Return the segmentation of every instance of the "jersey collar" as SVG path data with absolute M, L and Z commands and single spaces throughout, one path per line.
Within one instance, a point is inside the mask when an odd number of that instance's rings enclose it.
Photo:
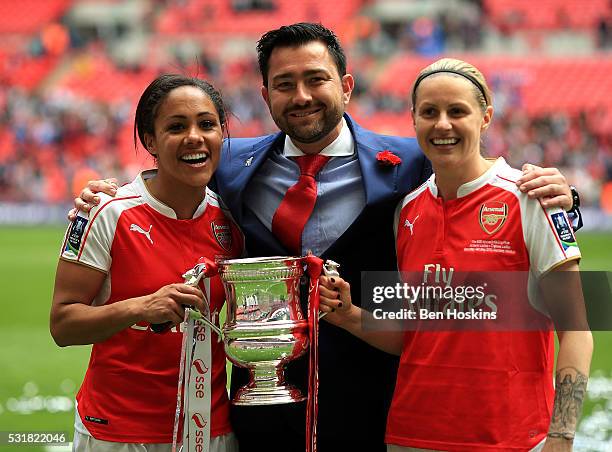
M 498 157 L 493 165 L 485 172 L 477 178 L 460 186 L 457 191 L 457 198 L 464 197 L 477 190 L 489 183 L 496 177 L 502 167 L 507 165 L 507 164 L 503 157 Z M 434 197 L 438 197 L 438 188 L 435 182 L 435 172 L 427 181 L 428 188 Z
M 141 172 L 135 180 L 134 182 L 139 193 L 150 207 L 163 215 L 173 219 L 177 219 L 177 216 L 174 210 L 153 196 L 149 191 L 146 185 L 145 180 L 149 179 L 155 176 L 158 171 L 155 169 L 149 169 Z M 208 201 L 209 190 L 206 186 L 206 195 L 203 200 L 197 208 L 192 218 L 193 219 L 197 218 L 204 214 Z

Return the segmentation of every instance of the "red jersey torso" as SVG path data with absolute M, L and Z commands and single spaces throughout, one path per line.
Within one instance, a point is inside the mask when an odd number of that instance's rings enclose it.
M 202 255 L 213 260 L 217 257 L 238 258 L 243 252 L 243 237 L 219 202 L 215 194 L 207 189 L 206 198 L 191 220 L 177 220 L 173 211 L 148 194 L 141 175 L 135 181 L 121 188 L 115 198 L 104 197 L 99 207 L 84 216 L 80 215 L 68 230 L 61 258 L 100 269 L 108 275 L 93 304 L 110 304 L 118 301 L 153 293 L 165 285 L 183 281 L 181 275 L 195 265 Z M 80 421 L 76 427 L 98 439 L 117 442 L 171 443 L 177 396 L 178 373 L 182 334 L 175 328 L 161 334 L 153 333 L 147 323 L 134 325 L 93 346 L 89 366 L 77 398 Z M 223 344 L 213 340 L 211 345 L 213 365 L 211 407 L 212 418 L 211 437 L 231 432 L 227 393 Z M 211 312 L 219 312 L 225 300 L 223 287 L 218 276 L 210 279 L 210 296 Z
M 426 331 L 418 329 L 406 332 L 394 396 L 388 419 L 386 443 L 429 449 L 466 451 L 487 450 L 528 450 L 544 438 L 548 430 L 553 400 L 552 373 L 554 346 L 552 331 L 544 329 L 532 331 Z M 580 256 L 565 213 L 553 210 L 547 211 L 518 191 L 514 183 L 519 174 L 500 158 L 484 175 L 460 188 L 456 199 L 444 202 L 437 194 L 434 176 L 402 201 L 396 216 L 398 268 L 403 272 L 414 272 L 425 284 L 435 284 L 461 272 L 507 272 L 531 287 L 539 276 L 565 260 Z M 516 307 L 503 306 L 511 298 L 515 304 L 518 298 L 489 296 L 481 300 L 475 307 L 478 312 L 495 312 L 499 316 L 516 314 Z M 524 289 L 520 295 L 521 311 L 545 322 L 549 321 Z

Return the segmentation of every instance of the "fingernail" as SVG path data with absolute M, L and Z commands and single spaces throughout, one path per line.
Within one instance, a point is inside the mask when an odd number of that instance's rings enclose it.
M 101 199 L 97 196 L 94 197 L 94 202 L 98 203 L 100 200 Z
M 83 207 L 83 209 L 88 209 L 90 208 L 89 204 L 84 204 Z
M 331 281 L 333 283 L 337 282 L 336 281 L 332 276 Z
M 338 303 L 338 308 L 341 308 L 343 305 L 343 303 L 341 302 Z

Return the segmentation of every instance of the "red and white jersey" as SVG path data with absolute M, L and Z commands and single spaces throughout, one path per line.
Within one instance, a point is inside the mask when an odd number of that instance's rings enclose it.
M 242 234 L 213 192 L 207 189 L 205 198 L 191 219 L 177 219 L 173 210 L 154 198 L 146 188 L 142 173 L 131 183 L 120 188 L 114 198 L 101 194 L 101 203 L 88 214 L 80 213 L 66 233 L 61 258 L 97 269 L 107 274 L 103 286 L 93 301 L 93 305 L 102 305 L 153 293 L 165 285 L 184 281 L 181 274 L 194 267 L 200 257 L 215 258 L 234 258 L 242 255 L 244 246 Z M 171 443 L 177 396 L 177 390 L 182 334 L 174 328 L 162 334 L 153 333 L 148 324 L 140 323 L 117 333 L 107 340 L 93 345 L 89 366 L 77 398 L 80 421 L 76 426 L 79 431 L 105 441 L 140 443 Z M 229 404 L 226 388 L 225 355 L 222 342 L 212 340 L 212 356 L 211 437 L 230 433 Z M 219 312 L 225 300 L 224 289 L 218 276 L 210 279 L 210 313 Z
M 388 417 L 386 443 L 404 446 L 440 450 L 469 451 L 529 450 L 545 438 L 548 431 L 554 396 L 552 381 L 554 354 L 554 337 L 551 329 L 515 331 L 509 331 L 422 331 L 406 331 L 393 400 Z M 538 201 L 529 199 L 514 185 L 521 173 L 511 167 L 501 158 L 480 178 L 459 187 L 457 199 L 445 201 L 438 197 L 435 176 L 404 198 L 395 214 L 396 242 L 399 271 L 418 273 L 423 281 L 455 272 L 508 272 L 525 275 L 525 285 L 516 289 L 530 316 L 541 317 L 550 325 L 544 306 L 534 297 L 538 278 L 563 262 L 581 257 L 567 215 L 559 209 L 543 209 Z

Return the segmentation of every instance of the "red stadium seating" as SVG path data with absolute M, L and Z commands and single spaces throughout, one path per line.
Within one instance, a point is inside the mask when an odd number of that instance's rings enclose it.
M 95 100 L 113 102 L 122 100 L 132 102 L 136 101 L 142 91 L 157 74 L 153 68 L 145 68 L 133 71 L 121 70 L 110 61 L 105 54 L 95 52 L 82 55 L 74 60 L 58 81 L 57 86 L 77 94 L 85 98 Z
M 19 58 L 14 56 L 11 58 L 0 58 L 0 67 L 4 68 L 6 80 L 10 85 L 20 87 L 29 90 L 36 87 L 54 68 L 58 62 L 58 57 L 52 56 L 45 56 L 36 58 L 24 56 Z
M 72 0 L 4 0 L 0 2 L 0 33 L 10 33 L 29 34 L 37 32 L 46 24 L 62 15 L 72 3 Z
M 333 29 L 338 28 L 344 21 L 349 20 L 354 16 L 361 4 L 361 0 L 348 0 L 337 2 L 331 8 L 328 0 L 275 0 L 276 9 L 268 11 L 249 11 L 237 12 L 233 10 L 230 0 L 194 0 L 183 7 L 175 6 L 168 8 L 160 17 L 157 23 L 158 32 L 166 34 L 179 35 L 187 33 L 234 35 L 238 34 L 258 36 L 265 31 L 286 24 L 302 21 L 309 21 L 320 22 Z
M 593 28 L 601 17 L 605 14 L 610 15 L 610 5 L 609 0 L 540 0 L 536 2 L 532 0 L 485 0 L 484 5 L 490 20 L 496 25 L 509 31 L 514 31 L 518 29 L 545 29 L 543 30 L 570 28 L 581 29 Z
M 563 111 L 573 114 L 583 110 L 605 107 L 612 113 L 612 79 L 609 75 L 612 71 L 612 58 L 598 58 L 594 56 L 581 58 L 571 57 L 560 58 L 524 57 L 515 57 L 511 56 L 497 57 L 463 55 L 458 57 L 467 61 L 481 69 L 490 82 L 494 76 L 513 77 L 519 81 L 521 105 L 531 115 Z M 374 86 L 384 92 L 408 97 L 412 83 L 420 69 L 431 63 L 431 59 L 409 56 L 399 56 L 390 62 L 386 69 L 381 74 Z

